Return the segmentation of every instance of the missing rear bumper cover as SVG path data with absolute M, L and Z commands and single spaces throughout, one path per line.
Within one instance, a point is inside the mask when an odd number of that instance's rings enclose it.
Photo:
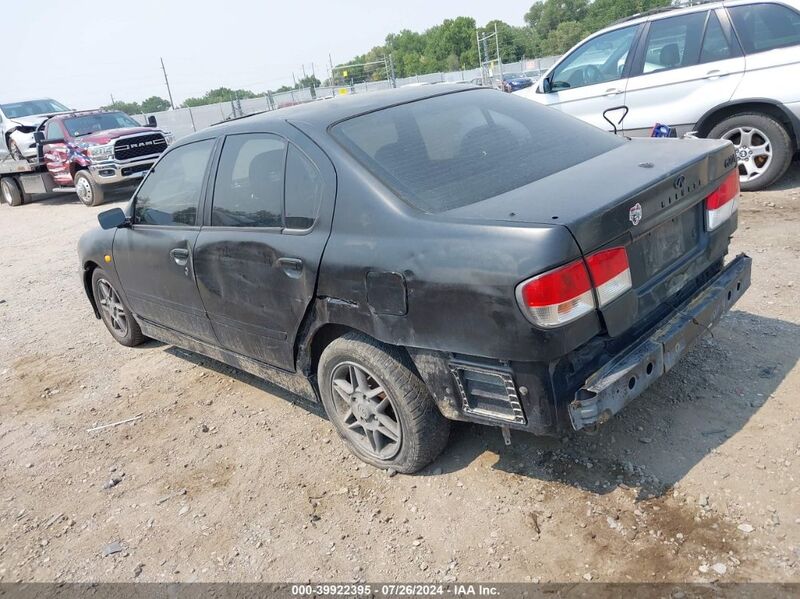
M 526 418 L 517 393 L 512 374 L 510 370 L 490 368 L 465 362 L 451 361 L 449 367 L 455 379 L 462 403 L 462 410 L 465 414 L 469 414 L 504 423 L 526 424 Z

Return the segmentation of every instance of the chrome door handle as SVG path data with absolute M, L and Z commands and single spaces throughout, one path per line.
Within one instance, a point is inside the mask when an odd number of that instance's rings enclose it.
M 716 79 L 726 74 L 719 69 L 715 69 L 710 71 L 706 74 L 706 78 L 711 79 Z
M 301 275 L 303 268 L 303 262 L 301 259 L 284 257 L 277 260 L 277 264 L 284 272 L 288 276 L 292 278 L 297 278 Z
M 621 90 L 617 88 L 610 88 L 605 91 L 606 96 L 611 96 L 616 95 L 622 93 L 622 90 Z
M 175 248 L 170 251 L 170 255 L 176 264 L 180 266 L 186 266 L 190 255 L 189 250 L 184 248 Z

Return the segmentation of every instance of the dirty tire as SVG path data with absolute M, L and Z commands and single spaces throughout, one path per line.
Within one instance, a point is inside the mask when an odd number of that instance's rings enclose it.
M 128 307 L 121 298 L 114 283 L 112 283 L 107 273 L 99 267 L 92 272 L 92 290 L 96 304 L 106 327 L 116 341 L 125 346 L 132 347 L 139 345 L 147 340 Z M 111 318 L 115 308 L 111 304 L 117 304 L 116 318 Z M 113 293 L 112 302 L 108 302 L 109 288 Z M 125 326 L 119 327 L 124 320 Z
M 757 177 L 747 180 L 740 178 L 740 188 L 745 191 L 755 191 L 764 189 L 776 182 L 788 169 L 792 160 L 793 148 L 791 138 L 783 125 L 771 116 L 763 113 L 752 112 L 736 114 L 723 120 L 708 133 L 708 138 L 722 138 L 740 128 L 747 130 L 753 129 L 763 133 L 771 149 L 771 162 Z M 740 173 L 745 169 L 740 160 Z
M 5 203 L 11 206 L 19 206 L 23 204 L 25 200 L 25 195 L 20 188 L 17 182 L 13 179 L 9 177 L 5 177 L 0 182 L 0 200 Z
M 349 333 L 329 343 L 320 357 L 318 368 L 318 378 L 322 399 L 327 415 L 350 450 L 363 461 L 381 469 L 392 469 L 404 473 L 413 473 L 431 463 L 442 451 L 447 444 L 450 422 L 442 416 L 424 383 L 416 373 L 407 355 L 400 349 L 385 345 L 361 333 Z M 346 363 L 358 365 L 374 375 L 391 399 L 393 411 L 402 433 L 396 455 L 384 459 L 364 449 L 349 432 L 343 418 L 334 401 L 333 374 Z M 340 398 L 338 406 L 345 402 Z
M 105 201 L 103 186 L 98 185 L 87 171 L 82 170 L 75 173 L 74 182 L 76 193 L 83 204 L 87 206 L 96 206 L 100 205 Z

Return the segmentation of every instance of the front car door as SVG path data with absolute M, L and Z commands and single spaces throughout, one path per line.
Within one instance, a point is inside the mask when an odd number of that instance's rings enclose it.
M 57 186 L 64 187 L 72 186 L 73 182 L 69 166 L 69 150 L 65 140 L 64 130 L 58 120 L 50 120 L 47 124 L 45 130 L 45 143 L 43 147 L 43 155 L 46 166 Z
M 116 233 L 113 246 L 113 258 L 117 273 L 130 307 L 137 316 L 154 324 L 183 333 L 199 340 L 216 344 L 214 333 L 202 303 L 195 280 L 192 253 L 200 228 L 200 200 L 207 184 L 208 168 L 216 140 L 211 138 L 175 147 L 164 155 L 149 173 L 137 191 L 132 204 L 131 227 L 119 229 Z
M 622 105 L 627 81 L 627 74 L 634 44 L 642 25 L 631 25 L 606 32 L 591 38 L 567 55 L 533 91 L 519 93 L 542 103 L 558 108 L 562 111 L 603 129 L 612 129 L 603 116 L 604 111 Z
M 649 22 L 643 34 L 644 40 L 637 51 L 626 91 L 625 102 L 630 110 L 624 121 L 624 130 L 627 135 L 648 136 L 656 122 L 676 127 L 678 136 L 688 132 L 706 112 L 729 101 L 743 77 L 745 62 L 738 44 L 733 36 L 725 14 L 720 10 L 698 11 L 676 16 L 656 19 Z
M 235 134 L 226 137 L 217 168 L 212 201 L 207 204 L 207 213 L 194 250 L 195 271 L 201 296 L 221 346 L 235 353 L 290 371 L 294 371 L 294 343 L 300 325 L 315 292 L 319 264 L 330 232 L 336 186 L 334 166 L 320 149 L 292 127 L 276 124 L 272 132 Z

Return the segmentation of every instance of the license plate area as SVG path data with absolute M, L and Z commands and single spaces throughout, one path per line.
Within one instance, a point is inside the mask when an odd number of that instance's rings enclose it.
M 694 249 L 699 242 L 702 225 L 701 202 L 691 207 L 680 214 L 672 217 L 636 239 L 632 244 L 630 254 L 636 257 L 632 266 L 634 270 L 633 275 L 635 281 L 645 282 Z

